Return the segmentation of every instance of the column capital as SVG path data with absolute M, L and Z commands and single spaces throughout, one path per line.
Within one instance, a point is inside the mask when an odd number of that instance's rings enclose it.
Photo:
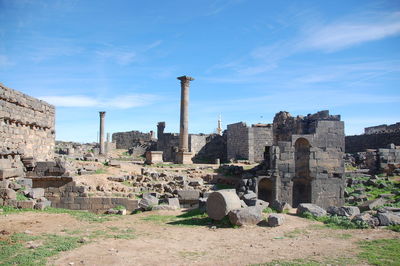
M 105 111 L 101 111 L 99 112 L 100 116 L 101 117 L 105 117 L 106 112 Z
M 194 80 L 194 78 L 189 76 L 184 75 L 184 76 L 177 77 L 177 79 L 181 81 L 182 83 L 186 83 Z

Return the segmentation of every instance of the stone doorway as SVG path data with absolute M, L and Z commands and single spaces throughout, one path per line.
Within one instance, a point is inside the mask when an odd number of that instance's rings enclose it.
M 293 202 L 292 206 L 295 208 L 301 203 L 311 203 L 311 197 L 312 193 L 311 188 L 311 183 L 309 180 L 303 179 L 298 179 L 300 180 L 295 180 L 293 183 Z
M 273 196 L 275 195 L 274 190 L 274 185 L 272 180 L 268 178 L 264 178 L 260 180 L 258 184 L 258 199 L 260 199 L 270 203 L 274 200 L 275 197 Z
M 296 140 L 295 145 L 295 174 L 296 178 L 303 178 L 307 179 L 310 178 L 310 169 L 309 165 L 310 157 L 310 145 L 308 141 L 304 138 L 300 138 Z

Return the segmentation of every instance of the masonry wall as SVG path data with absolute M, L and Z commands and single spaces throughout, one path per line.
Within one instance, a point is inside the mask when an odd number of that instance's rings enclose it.
M 127 149 L 131 148 L 141 142 L 143 143 L 148 142 L 152 140 L 152 135 L 149 133 L 144 133 L 137 131 L 131 131 L 127 132 L 121 132 L 113 133 L 112 136 L 112 142 L 116 142 L 116 148 L 119 149 Z
M 87 192 L 85 192 L 85 186 L 77 186 L 75 182 L 72 181 L 66 184 L 60 184 L 55 181 L 48 181 L 46 187 L 46 184 L 40 184 L 40 188 L 41 187 L 45 188 L 45 197 L 51 201 L 51 206 L 57 208 L 63 208 L 75 210 L 86 210 L 97 213 L 102 213 L 106 212 L 109 208 L 114 208 L 120 205 L 125 207 L 128 212 L 132 212 L 138 208 L 138 200 L 131 199 L 127 198 L 107 197 L 89 197 Z
M 228 160 L 235 159 L 243 159 L 248 160 L 250 159 L 249 142 L 249 129 L 245 123 L 240 122 L 233 124 L 227 125 L 227 156 Z
M 364 135 L 345 136 L 345 153 L 351 153 L 362 152 L 368 149 L 376 149 L 386 147 L 392 143 L 400 147 L 400 132 L 394 132 L 390 133 L 380 133 Z
M 259 162 L 263 161 L 264 157 L 265 147 L 273 145 L 273 137 L 272 126 L 264 127 L 256 127 L 258 126 L 250 128 L 250 138 L 249 142 L 254 144 L 250 146 L 250 159 L 252 156 L 252 161 Z
M 384 124 L 378 126 L 368 127 L 364 129 L 365 134 L 370 134 L 389 133 L 400 133 L 400 122 L 395 124 L 389 125 Z
M 0 136 L 1 140 L 0 147 L 0 156 L 17 155 L 21 155 L 21 157 L 33 157 L 38 161 L 52 160 L 54 156 L 55 138 L 55 107 L 43 101 L 34 98 L 15 90 L 6 87 L 0 83 Z

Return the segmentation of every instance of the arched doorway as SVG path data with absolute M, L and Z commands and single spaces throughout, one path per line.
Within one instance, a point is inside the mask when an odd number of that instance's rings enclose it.
M 267 202 L 271 202 L 270 203 L 274 200 L 274 186 L 272 180 L 268 178 L 264 178 L 260 180 L 258 184 L 258 198 Z
M 292 192 L 293 200 L 293 207 L 297 207 L 301 203 L 311 203 L 311 197 L 312 193 L 311 188 L 311 182 L 309 162 L 310 162 L 310 148 L 311 146 L 308 140 L 304 138 L 298 138 L 295 143 L 295 175 L 293 185 L 293 194 Z

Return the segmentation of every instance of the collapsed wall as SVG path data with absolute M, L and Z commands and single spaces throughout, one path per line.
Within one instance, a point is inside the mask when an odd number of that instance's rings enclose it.
M 152 132 L 148 133 L 143 133 L 139 131 L 131 131 L 127 132 L 121 132 L 113 133 L 112 136 L 112 142 L 116 142 L 116 148 L 119 149 L 128 149 L 133 147 L 139 144 L 142 144 L 150 142 L 153 140 Z
M 55 107 L 43 101 L 36 99 L 18 91 L 8 88 L 0 83 L 0 136 L 1 140 L 0 147 L 0 178 L 5 178 L 19 176 L 23 175 L 21 171 L 23 166 L 21 160 L 31 158 L 37 161 L 48 161 L 54 159 L 55 136 Z

